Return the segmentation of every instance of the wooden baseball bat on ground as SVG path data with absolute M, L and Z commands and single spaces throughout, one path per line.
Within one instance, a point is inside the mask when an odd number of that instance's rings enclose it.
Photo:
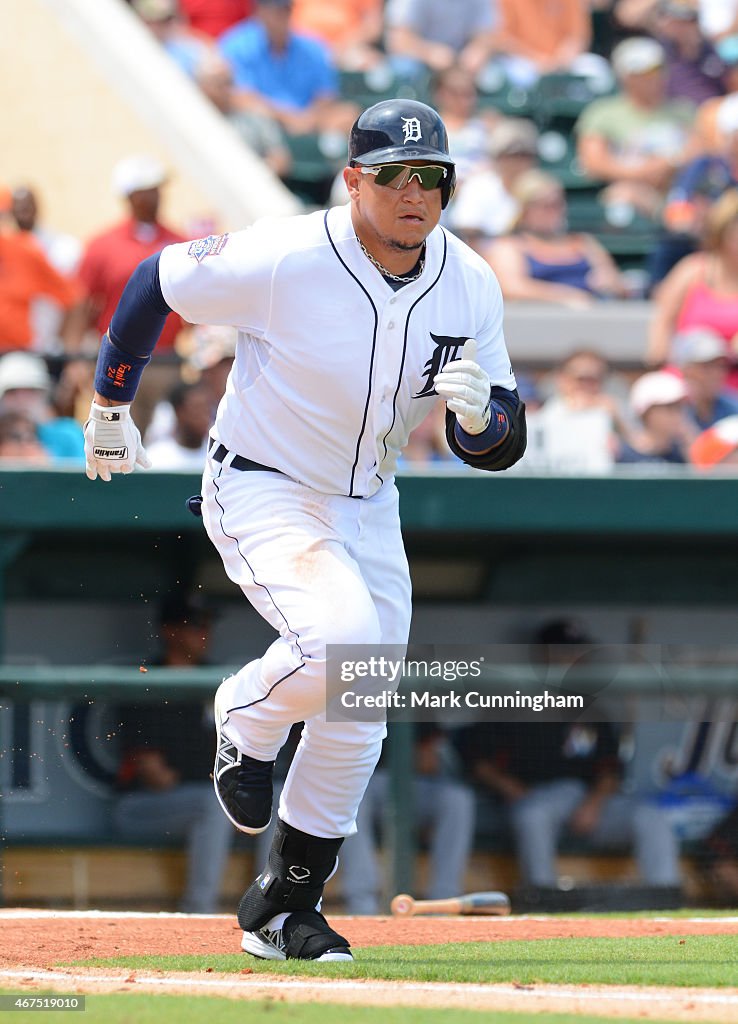
M 459 897 L 431 900 L 415 900 L 412 896 L 405 894 L 398 894 L 391 901 L 391 911 L 394 916 L 406 917 L 428 915 L 506 915 L 510 913 L 510 899 L 505 893 L 496 891 L 473 893 Z

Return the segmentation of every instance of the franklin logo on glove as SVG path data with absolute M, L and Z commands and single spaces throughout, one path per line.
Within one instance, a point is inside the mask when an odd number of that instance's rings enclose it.
M 84 428 L 85 442 L 86 472 L 89 479 L 94 480 L 99 475 L 102 480 L 109 482 L 113 473 L 131 473 L 136 465 L 148 468 L 150 463 L 142 445 L 139 431 L 130 415 L 130 405 L 120 405 L 113 408 L 101 405 L 93 401 L 89 418 Z
M 94 456 L 99 459 L 126 459 L 128 454 L 128 447 L 114 448 L 115 449 L 108 448 L 94 447 Z

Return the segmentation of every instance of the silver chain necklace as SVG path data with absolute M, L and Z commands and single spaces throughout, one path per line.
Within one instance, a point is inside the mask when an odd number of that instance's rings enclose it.
M 386 268 L 369 252 L 360 239 L 356 236 L 361 249 L 365 256 L 382 275 L 392 280 L 404 283 L 410 283 L 416 280 L 422 275 L 425 264 L 425 242 L 423 245 L 423 251 L 417 272 L 411 277 L 394 274 Z

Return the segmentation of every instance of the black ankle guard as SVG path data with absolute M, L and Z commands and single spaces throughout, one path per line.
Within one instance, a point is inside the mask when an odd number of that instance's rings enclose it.
M 240 902 L 238 910 L 239 925 L 245 931 L 253 931 L 263 926 L 272 917 L 282 912 L 301 911 L 314 911 L 322 895 L 325 882 L 334 869 L 337 853 L 344 839 L 323 839 L 306 834 L 278 819 L 266 868 L 247 890 Z
M 350 942 L 332 929 L 321 913 L 314 911 L 297 911 L 290 914 L 283 927 L 283 933 L 285 941 L 285 952 L 288 959 L 301 959 L 305 960 L 316 959 L 330 950 L 349 950 Z

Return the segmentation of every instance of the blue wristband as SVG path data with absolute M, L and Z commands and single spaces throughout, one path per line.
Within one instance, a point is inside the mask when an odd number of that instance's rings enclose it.
M 488 426 L 480 434 L 472 435 L 463 430 L 457 421 L 454 427 L 454 435 L 459 445 L 466 451 L 472 453 L 482 453 L 488 451 L 502 441 L 509 431 L 509 422 L 506 411 L 492 399 L 490 406 L 491 417 Z
M 137 356 L 124 352 L 115 346 L 106 332 L 102 339 L 96 367 L 95 380 L 95 389 L 97 393 L 109 399 L 126 403 L 133 402 L 143 370 L 150 361 L 151 356 Z

